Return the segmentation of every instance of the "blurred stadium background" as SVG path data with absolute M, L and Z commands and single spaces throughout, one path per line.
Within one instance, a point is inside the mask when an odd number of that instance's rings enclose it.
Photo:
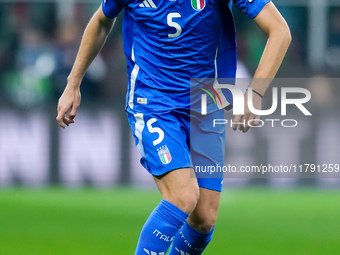
M 83 31 L 90 17 L 99 6 L 100 0 L 0 0 L 0 249 L 0 254 L 13 255 L 20 254 L 132 254 L 141 227 L 147 216 L 160 199 L 152 179 L 139 163 L 139 153 L 135 147 L 124 110 L 127 81 L 125 57 L 122 50 L 121 14 L 101 53 L 90 67 L 82 86 L 82 102 L 75 125 L 65 130 L 60 129 L 55 121 L 57 101 L 66 84 L 66 78 L 72 66 Z M 340 14 L 340 0 L 273 0 L 291 27 L 293 40 L 286 58 L 278 75 L 281 85 L 306 87 L 312 92 L 312 99 L 308 106 L 314 117 L 303 117 L 301 113 L 292 111 L 292 117 L 300 120 L 296 129 L 276 128 L 253 129 L 246 134 L 227 132 L 227 146 L 226 161 L 232 165 L 284 164 L 339 164 L 340 141 L 339 128 Z M 288 178 L 266 175 L 261 178 L 225 178 L 220 215 L 215 238 L 205 254 L 339 254 L 340 175 L 319 176 L 316 172 L 310 179 L 294 173 Z M 245 15 L 235 9 L 239 54 L 239 78 L 249 78 L 255 69 L 265 43 L 265 38 L 253 22 L 249 21 Z

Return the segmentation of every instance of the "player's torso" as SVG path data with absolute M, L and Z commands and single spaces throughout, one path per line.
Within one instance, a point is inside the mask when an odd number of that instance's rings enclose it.
M 229 0 L 131 0 L 126 7 L 124 15 L 123 31 L 124 41 L 124 50 L 127 56 L 129 73 L 132 73 L 135 63 L 139 66 L 138 80 L 135 87 L 135 94 L 140 94 L 147 93 L 147 89 L 154 89 L 168 91 L 175 93 L 188 92 L 189 88 L 190 78 L 205 77 L 213 78 L 215 75 L 215 61 L 217 48 L 221 39 L 223 14 L 229 11 L 228 4 Z M 151 95 L 140 95 L 140 97 L 146 97 Z
M 220 1 L 218 0 L 136 0 L 127 6 L 127 8 L 131 13 L 135 22 L 134 32 L 140 32 L 149 39 L 159 43 L 160 45 L 168 47 L 175 46 L 185 46 L 180 43 L 185 43 L 192 45 L 189 39 L 193 39 L 201 41 L 212 41 L 215 39 L 213 38 L 207 40 L 200 36 L 214 36 L 218 31 L 217 23 L 219 16 L 215 1 Z
M 131 16 L 125 20 L 126 37 L 133 37 L 135 49 L 139 48 L 149 54 L 148 58 L 152 57 L 155 63 L 157 59 L 170 62 L 166 64 L 176 65 L 176 59 L 178 65 L 193 64 L 205 67 L 213 62 L 214 56 L 221 31 L 221 4 L 222 0 L 134 0 L 126 6 L 125 16 Z M 142 57 L 141 52 L 137 53 Z

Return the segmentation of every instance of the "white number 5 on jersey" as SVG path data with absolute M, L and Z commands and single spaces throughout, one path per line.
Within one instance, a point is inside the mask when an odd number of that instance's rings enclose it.
M 179 18 L 182 16 L 178 13 L 169 13 L 167 16 L 167 24 L 171 27 L 175 28 L 176 30 L 176 32 L 172 34 L 168 34 L 168 38 L 173 38 L 177 37 L 182 33 L 182 29 L 180 25 L 176 22 L 173 21 L 173 18 Z
M 156 127 L 152 127 L 152 124 L 156 122 L 158 120 L 155 118 L 151 118 L 151 119 L 147 121 L 147 127 L 150 133 L 158 133 L 159 135 L 158 139 L 157 139 L 153 141 L 153 145 L 155 146 L 159 144 L 163 141 L 164 137 L 164 131 L 160 128 Z

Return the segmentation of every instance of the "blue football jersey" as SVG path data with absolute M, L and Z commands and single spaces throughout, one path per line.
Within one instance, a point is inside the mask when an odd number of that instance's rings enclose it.
M 149 111 L 162 111 L 177 108 L 190 108 L 190 78 L 235 78 L 237 57 L 236 50 L 235 28 L 231 8 L 232 0 L 103 0 L 102 9 L 105 15 L 110 18 L 115 18 L 124 8 L 123 32 L 124 50 L 127 60 L 127 68 L 129 80 L 126 109 L 138 112 Z M 270 0 L 234 0 L 234 5 L 250 18 L 254 18 Z M 232 101 L 231 95 L 227 93 L 220 93 L 225 107 Z

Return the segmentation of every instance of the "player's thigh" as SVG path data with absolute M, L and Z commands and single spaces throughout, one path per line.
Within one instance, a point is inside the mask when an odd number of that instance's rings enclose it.
M 193 115 L 191 118 L 190 134 L 191 148 L 191 158 L 199 186 L 203 188 L 215 191 L 221 191 L 223 182 L 224 172 L 223 172 L 225 148 L 225 125 L 213 125 L 215 119 L 224 119 L 224 111 L 221 110 L 205 116 L 198 115 Z

